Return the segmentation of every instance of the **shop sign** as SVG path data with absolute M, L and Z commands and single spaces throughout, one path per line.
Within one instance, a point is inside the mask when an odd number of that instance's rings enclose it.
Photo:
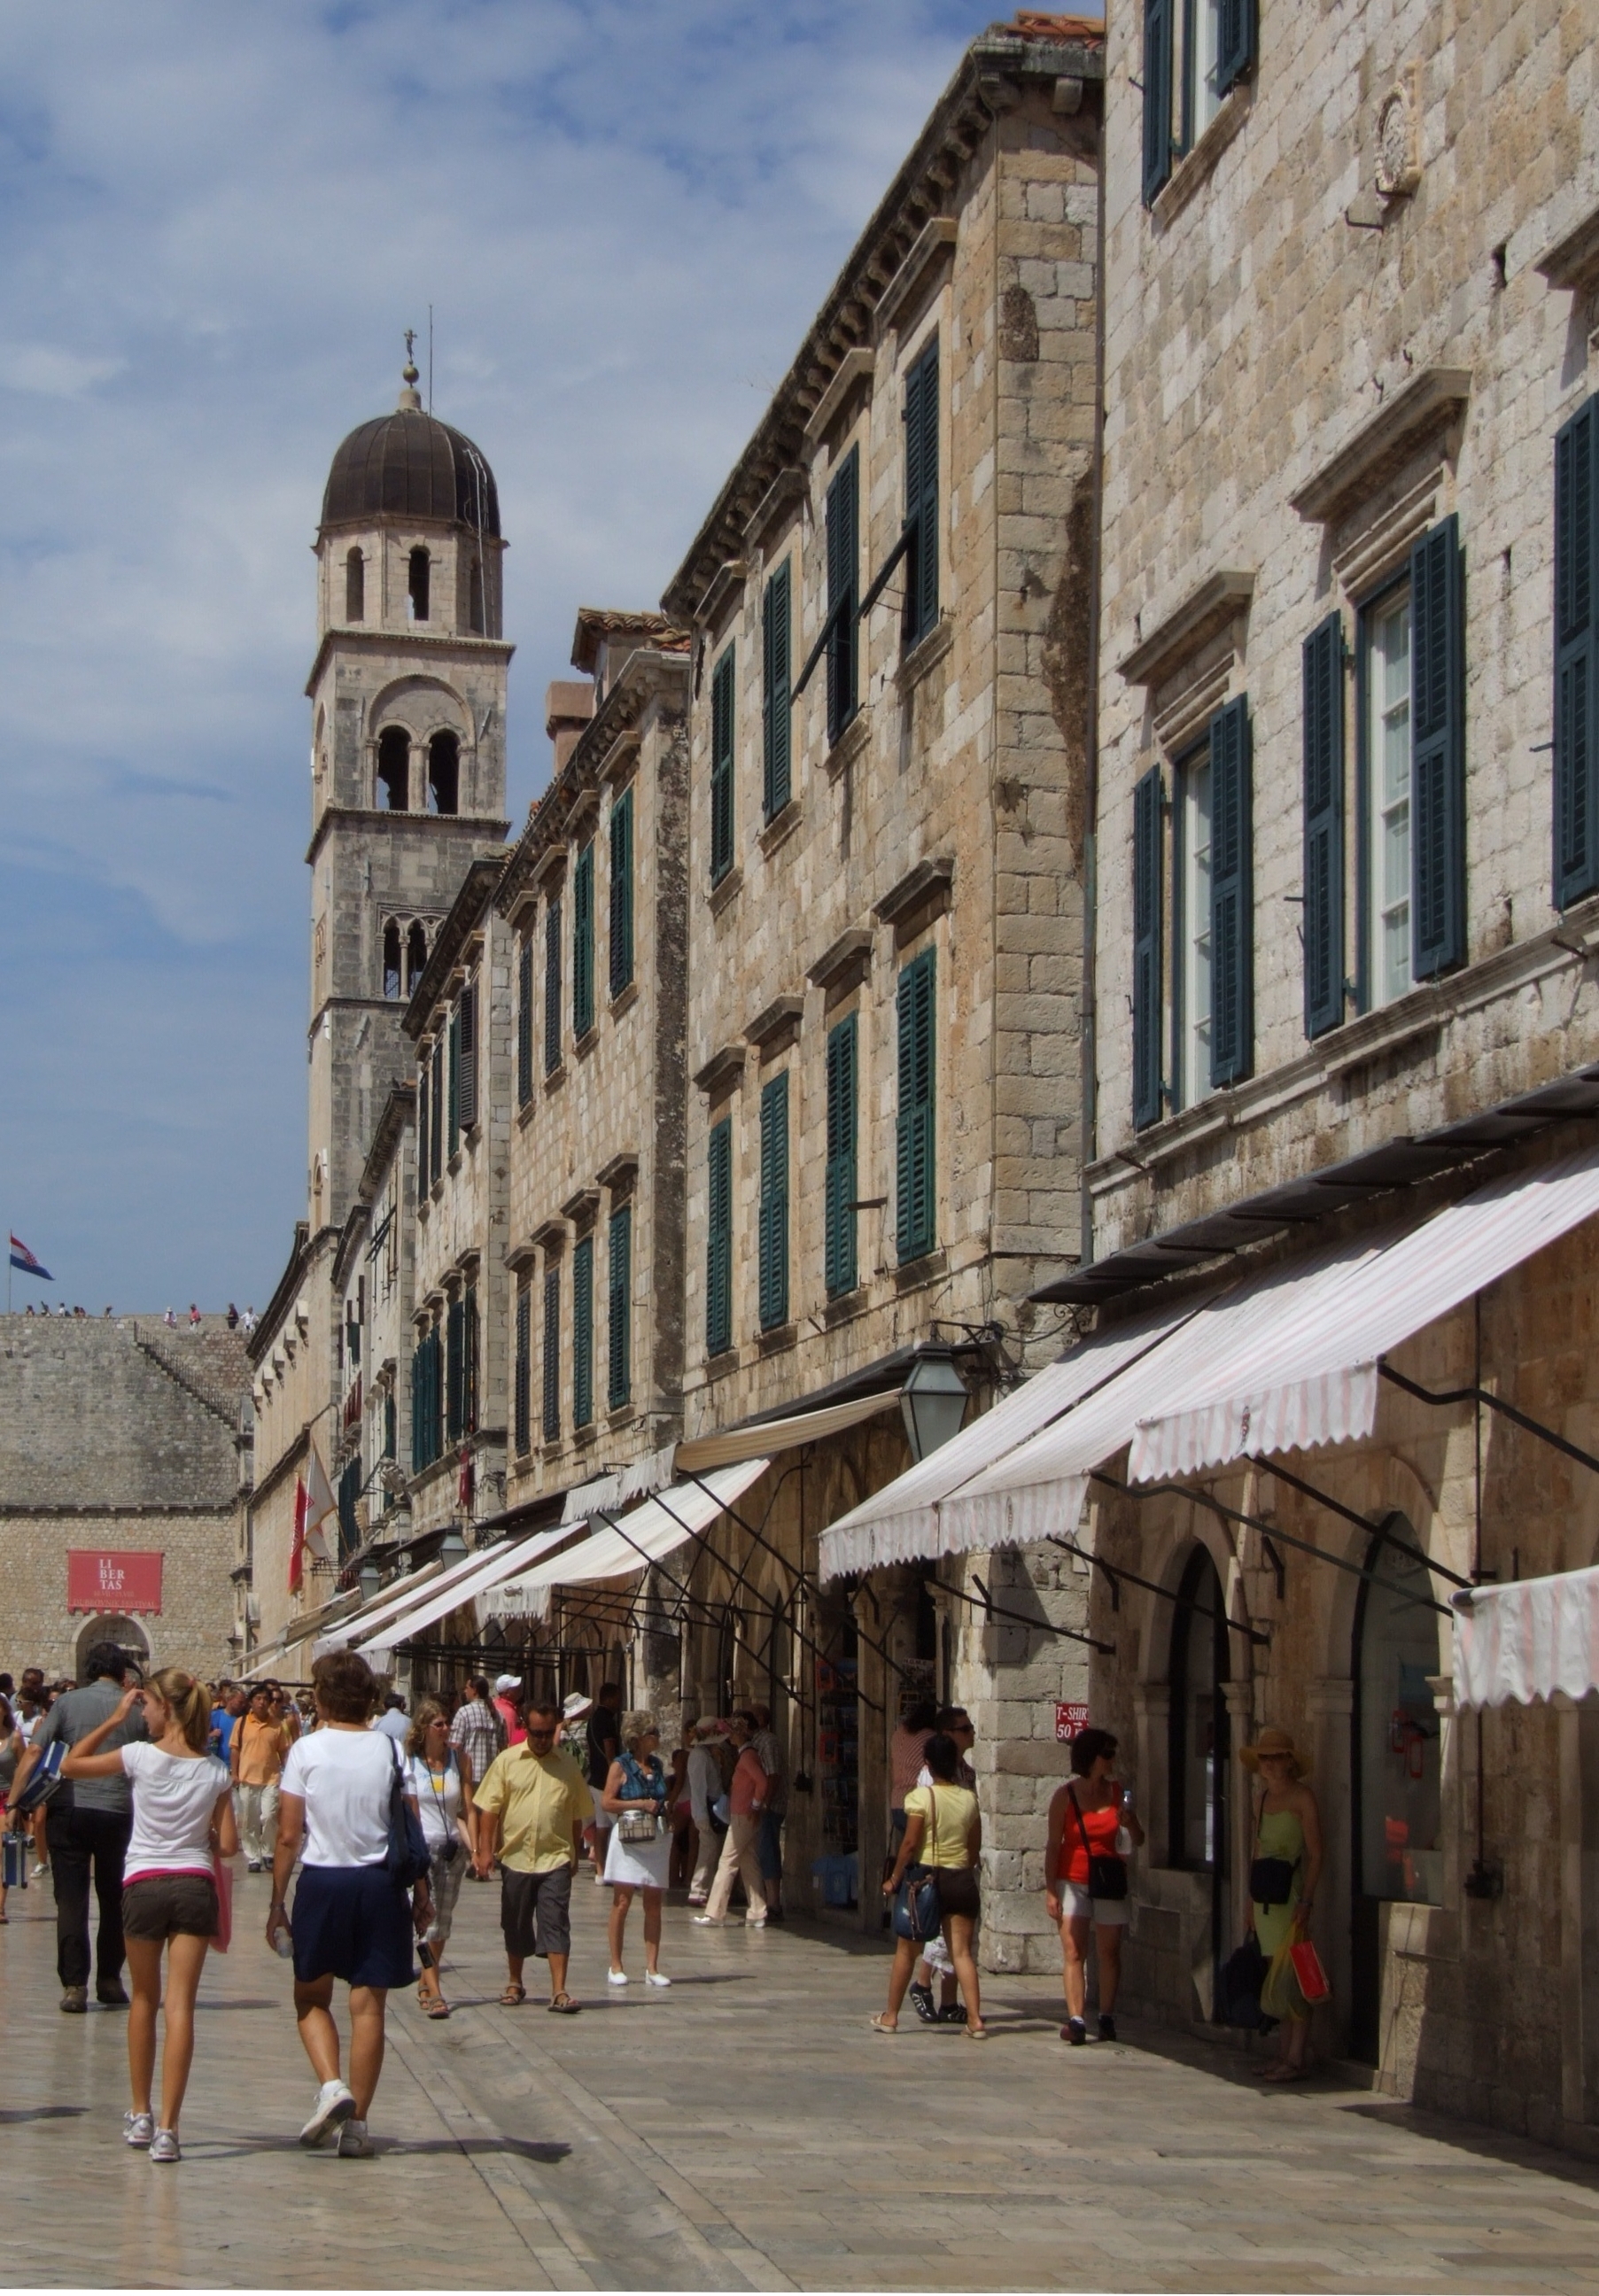
M 1068 1743 L 1088 1726 L 1088 1708 L 1086 1703 L 1056 1702 L 1054 1709 L 1056 1741 Z
M 68 1611 L 160 1614 L 161 1608 L 163 1553 L 152 1552 L 68 1550 Z

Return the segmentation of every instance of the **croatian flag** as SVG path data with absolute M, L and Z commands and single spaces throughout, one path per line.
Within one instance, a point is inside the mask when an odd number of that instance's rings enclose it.
M 12 1234 L 10 1237 L 10 1266 L 46 1283 L 53 1281 L 51 1272 L 40 1263 L 27 1245 Z

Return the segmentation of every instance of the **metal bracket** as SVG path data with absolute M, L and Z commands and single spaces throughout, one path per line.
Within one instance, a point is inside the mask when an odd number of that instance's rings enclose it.
M 1599 1458 L 1578 1447 L 1499 1397 L 1477 1385 L 1443 1391 L 1431 1391 L 1395 1371 L 1383 1359 L 1378 1365 L 1381 1375 L 1406 1392 L 1431 1405 L 1446 1406 L 1467 1402 L 1487 1406 L 1585 1467 L 1599 1473 Z

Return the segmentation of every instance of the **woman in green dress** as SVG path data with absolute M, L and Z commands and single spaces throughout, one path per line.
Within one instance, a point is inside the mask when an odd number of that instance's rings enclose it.
M 1323 1842 L 1318 1805 L 1307 1780 L 1308 1769 L 1289 1732 L 1274 1726 L 1264 1728 L 1254 1744 L 1242 1748 L 1240 1757 L 1245 1769 L 1259 1777 L 1264 1792 L 1255 1799 L 1255 1834 L 1250 1887 L 1269 1879 L 1271 1902 L 1252 1902 L 1252 1925 L 1262 1953 L 1270 1964 L 1298 1926 L 1302 1935 L 1308 1929 L 1323 1863 Z M 1283 2044 L 1280 2057 L 1260 2069 L 1262 2079 L 1281 2083 L 1304 2077 L 1310 2018 L 1295 1983 L 1286 1988 L 1291 2003 L 1282 2019 Z

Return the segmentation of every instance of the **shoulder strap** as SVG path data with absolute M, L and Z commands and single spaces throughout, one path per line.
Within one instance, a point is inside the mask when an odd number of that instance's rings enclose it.
M 1094 1853 L 1087 1835 L 1082 1810 L 1077 1799 L 1074 1784 L 1069 1784 L 1067 1791 L 1069 1800 L 1077 1820 L 1078 1827 L 1086 1853 L 1092 1858 Z

